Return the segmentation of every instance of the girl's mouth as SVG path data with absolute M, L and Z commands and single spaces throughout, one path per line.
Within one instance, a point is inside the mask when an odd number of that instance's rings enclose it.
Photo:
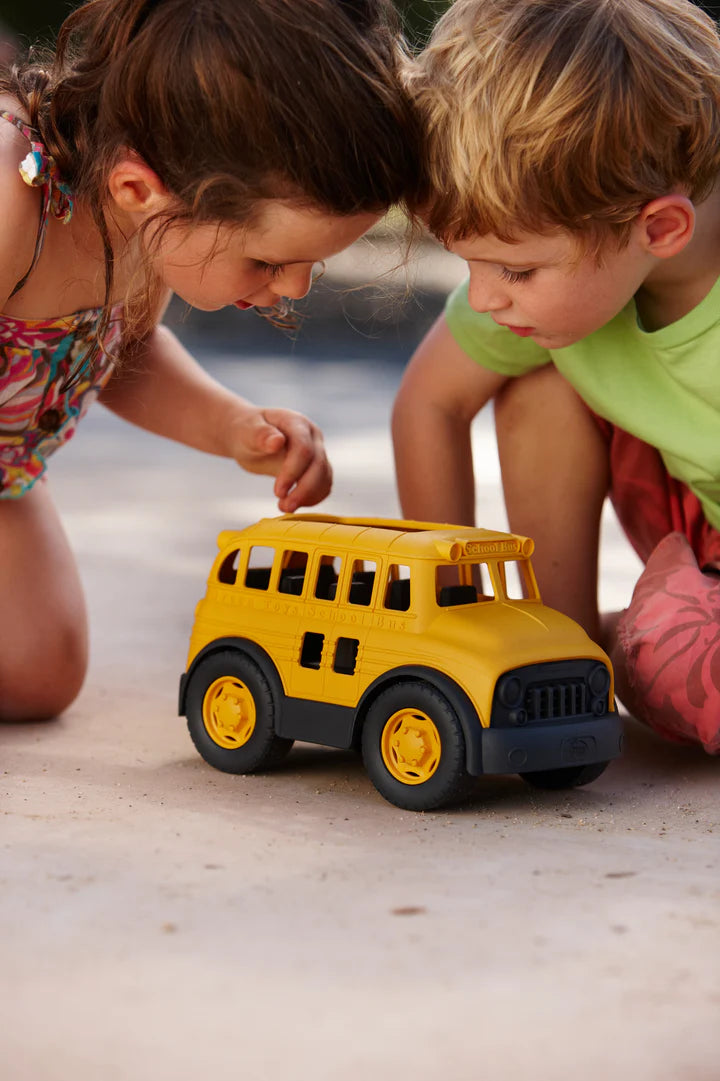
M 234 305 L 241 310 L 246 310 L 255 306 L 247 301 L 239 300 L 234 303 Z

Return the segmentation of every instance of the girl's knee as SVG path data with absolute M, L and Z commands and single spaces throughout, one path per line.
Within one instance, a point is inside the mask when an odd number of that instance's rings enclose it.
M 40 720 L 55 717 L 74 701 L 83 683 L 87 666 L 87 617 L 81 584 L 72 554 L 46 485 L 37 483 L 22 499 L 0 501 L 0 593 L 4 600 L 0 618 L 0 720 Z
M 84 626 L 70 625 L 62 629 L 56 629 L 54 635 L 32 643 L 27 643 L 17 652 L 6 654 L 0 665 L 0 720 L 13 722 L 49 720 L 55 718 L 71 705 L 78 695 L 85 679 L 88 659 L 87 638 Z

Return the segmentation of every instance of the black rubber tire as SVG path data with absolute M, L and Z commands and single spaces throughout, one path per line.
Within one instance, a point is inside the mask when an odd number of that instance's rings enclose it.
M 563 767 L 551 770 L 529 772 L 520 774 L 523 780 L 534 787 L 549 790 L 559 790 L 583 786 L 597 779 L 605 770 L 609 763 L 605 761 L 581 766 Z
M 425 811 L 460 803 L 473 788 L 473 779 L 467 774 L 465 741 L 458 715 L 445 697 L 429 684 L 419 680 L 399 682 L 381 693 L 369 709 L 362 731 L 362 752 L 364 764 L 371 781 L 382 796 L 391 803 L 408 810 Z M 417 709 L 427 715 L 433 722 L 440 736 L 441 756 L 437 769 L 427 781 L 417 784 L 404 783 L 393 776 L 385 765 L 381 750 L 381 737 L 387 721 L 400 709 Z
M 284 758 L 292 746 L 293 740 L 278 737 L 275 733 L 276 709 L 270 685 L 258 665 L 244 653 L 236 650 L 224 650 L 212 654 L 199 663 L 190 678 L 187 689 L 186 710 L 188 729 L 197 750 L 209 764 L 222 771 L 237 774 L 249 773 L 272 766 Z M 224 676 L 233 677 L 242 682 L 252 696 L 256 712 L 255 728 L 246 744 L 236 748 L 221 747 L 210 735 L 203 720 L 203 702 L 207 691 L 214 682 Z

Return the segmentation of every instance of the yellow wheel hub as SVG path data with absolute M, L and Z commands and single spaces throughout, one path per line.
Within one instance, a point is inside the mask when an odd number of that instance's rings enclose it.
M 224 676 L 212 682 L 205 695 L 202 708 L 203 722 L 210 738 L 219 746 L 228 749 L 236 749 L 246 744 L 251 737 L 255 728 L 256 718 L 256 710 L 254 698 L 250 690 L 240 679 L 230 676 Z
M 432 719 L 421 710 L 406 708 L 395 712 L 385 724 L 381 737 L 381 752 L 384 764 L 395 779 L 404 784 L 415 785 L 424 783 L 433 775 L 439 766 L 441 755 L 441 742 L 439 733 Z

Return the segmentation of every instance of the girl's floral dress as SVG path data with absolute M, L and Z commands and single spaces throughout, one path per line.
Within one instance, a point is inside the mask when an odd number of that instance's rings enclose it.
M 45 471 L 48 456 L 71 438 L 80 419 L 100 393 L 112 374 L 122 335 L 122 309 L 119 304 L 113 311 L 101 350 L 97 348 L 97 331 L 102 309 L 92 309 L 65 316 L 39 320 L 27 320 L 0 314 L 0 499 L 22 496 Z M 0 117 L 14 124 L 30 142 L 30 151 L 19 168 L 25 183 L 43 188 L 41 212 L 33 263 L 16 287 L 12 295 L 22 287 L 37 263 L 43 245 L 49 214 L 64 222 L 70 221 L 73 210 L 73 196 L 58 175 L 56 166 L 33 130 L 10 114 L 0 110 Z

